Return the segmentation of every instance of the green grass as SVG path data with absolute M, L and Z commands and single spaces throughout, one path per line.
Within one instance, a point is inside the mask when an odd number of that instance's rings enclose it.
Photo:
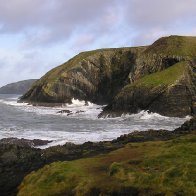
M 188 66 L 186 61 L 182 61 L 162 71 L 161 71 L 147 75 L 138 80 L 131 84 L 125 86 L 117 96 L 118 98 L 122 96 L 122 97 L 129 94 L 129 93 L 135 89 L 144 88 L 148 88 L 149 90 L 150 91 L 154 89 L 155 88 L 160 88 L 167 87 L 170 85 L 174 84 L 184 76 L 185 73 L 186 75 L 187 68 Z
M 93 195 L 94 191 L 104 194 L 109 194 L 112 192 L 120 193 L 120 191 L 128 187 L 133 187 L 139 190 L 149 190 L 148 195 L 163 193 L 167 195 L 173 195 L 177 194 L 186 195 L 196 195 L 196 135 L 191 134 L 173 140 L 138 143 L 129 143 L 124 148 L 117 150 L 105 155 L 100 155 L 93 158 L 89 158 L 66 162 L 58 162 L 48 165 L 41 169 L 26 176 L 19 188 L 19 196 L 34 195 L 71 195 Z
M 144 86 L 152 86 L 165 85 L 169 85 L 173 83 L 182 77 L 185 72 L 185 71 L 187 67 L 187 62 L 183 61 L 182 61 L 162 71 L 158 72 L 145 76 L 136 82 L 136 86 L 139 85 Z
M 194 36 L 171 36 L 167 37 L 163 37 L 154 42 L 145 52 L 147 54 L 153 54 L 157 53 L 165 55 L 168 55 L 173 56 L 171 55 L 180 56 L 185 56 L 196 57 L 196 37 Z
M 89 61 L 89 58 L 94 59 L 98 59 L 102 56 L 104 55 L 106 57 L 112 53 L 113 53 L 114 56 L 118 56 L 119 54 L 127 51 L 131 51 L 134 53 L 139 53 L 145 49 L 145 47 L 128 47 L 126 48 L 115 48 L 99 49 L 91 51 L 82 52 L 72 58 L 66 62 L 59 66 L 53 69 L 48 72 L 39 80 L 34 84 L 32 88 L 34 88 L 38 86 L 42 86 L 42 89 L 45 93 L 46 94 L 50 96 L 54 96 L 56 95 L 53 88 L 55 84 L 56 83 L 60 84 L 60 78 L 62 78 L 69 83 L 69 78 L 70 80 L 72 76 L 69 72 L 75 73 L 73 72 L 76 71 L 81 68 L 81 63 L 88 61 Z M 120 67 L 120 64 L 115 64 L 110 68 L 119 71 Z M 66 82 L 62 82 L 63 86 Z

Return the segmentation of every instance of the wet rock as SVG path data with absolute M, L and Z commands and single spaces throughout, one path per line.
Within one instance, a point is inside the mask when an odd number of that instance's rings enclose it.
M 28 173 L 41 167 L 45 164 L 41 157 L 41 150 L 32 148 L 27 144 L 26 143 L 20 144 L 17 142 L 17 144 L 4 143 L 0 143 L 0 194 L 3 196 L 7 196 L 16 195 L 17 189 L 17 187 L 21 182 L 25 175 L 29 174 Z
M 174 133 L 178 133 L 185 134 L 188 132 L 188 133 L 192 131 L 196 131 L 196 116 L 195 116 L 192 118 L 188 121 L 187 121 L 182 125 L 178 128 L 174 130 Z
M 86 111 L 78 110 L 80 111 L 76 111 L 76 114 L 83 113 Z
M 30 140 L 26 139 L 22 138 L 23 139 L 13 138 L 5 138 L 0 140 L 0 145 L 4 145 L 8 144 L 11 145 L 15 145 L 25 147 L 31 147 L 42 146 L 47 144 L 53 141 L 43 140 L 38 139 Z
M 196 118 L 194 117 L 189 121 L 185 122 L 181 127 L 173 131 L 159 130 L 150 130 L 141 132 L 137 131 L 132 133 L 121 136 L 114 140 L 105 142 L 87 142 L 83 144 L 78 145 L 71 143 L 67 143 L 62 146 L 56 146 L 45 149 L 44 150 L 32 148 L 31 145 L 33 143 L 18 142 L 17 140 L 13 139 L 8 140 L 6 139 L 1 140 L 0 145 L 0 190 L 1 196 L 5 196 L 16 195 L 17 191 L 17 188 L 25 176 L 31 172 L 40 168 L 47 164 L 57 161 L 73 160 L 85 157 L 89 157 L 94 156 L 100 154 L 107 153 L 122 147 L 130 142 L 139 142 L 161 140 L 166 140 L 181 136 L 182 135 L 194 132 L 195 134 L 196 128 Z
M 69 110 L 63 110 L 56 112 L 59 114 L 65 114 L 63 113 L 69 114 L 73 112 Z

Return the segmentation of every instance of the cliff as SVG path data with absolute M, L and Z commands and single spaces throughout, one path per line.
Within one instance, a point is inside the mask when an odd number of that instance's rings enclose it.
M 141 110 L 148 110 L 169 116 L 178 116 L 195 115 L 196 107 L 196 79 L 195 75 L 196 57 L 196 37 L 174 36 L 170 36 L 161 38 L 149 46 L 144 47 L 109 49 L 103 49 L 81 53 L 62 65 L 52 70 L 35 83 L 33 87 L 26 93 L 22 96 L 21 101 L 27 102 L 39 105 L 47 105 L 51 106 L 57 104 L 70 103 L 72 98 L 89 101 L 99 104 L 109 104 L 100 116 L 111 115 L 119 116 L 123 113 L 135 113 Z
M 26 80 L 13 83 L 9 84 L 6 85 L 0 88 L 0 94 L 23 94 L 28 90 L 29 90 L 32 85 L 36 80 L 34 79 L 29 79 L 31 80 Z
M 72 98 L 83 100 L 86 100 L 97 103 L 103 104 L 110 102 L 112 98 L 124 85 L 128 83 L 128 75 L 132 70 L 136 59 L 140 52 L 144 50 L 144 47 L 140 47 L 136 48 L 107 49 L 103 49 L 81 53 L 70 60 L 64 64 L 52 70 L 35 83 L 33 87 L 23 96 L 21 100 L 35 103 L 39 104 L 48 103 L 70 103 Z

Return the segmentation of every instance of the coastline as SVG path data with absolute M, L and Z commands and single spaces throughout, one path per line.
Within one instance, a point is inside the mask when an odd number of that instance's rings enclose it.
M 173 139 L 183 135 L 194 133 L 195 135 L 196 125 L 196 119 L 194 116 L 192 119 L 186 122 L 180 127 L 173 131 L 161 130 L 151 130 L 139 132 L 134 132 L 129 134 L 123 135 L 114 140 L 110 141 L 96 142 L 87 142 L 83 144 L 78 145 L 71 143 L 67 143 L 61 146 L 60 145 L 41 150 L 36 148 L 32 147 L 32 141 L 28 140 L 20 139 L 7 139 L 0 140 L 0 165 L 0 179 L 2 179 L 0 182 L 0 192 L 5 194 L 3 195 L 15 195 L 17 191 L 17 188 L 20 184 L 25 176 L 31 172 L 36 170 L 42 167 L 47 164 L 58 161 L 67 161 L 90 157 L 101 154 L 105 154 L 123 147 L 128 143 L 131 142 L 139 143 L 149 141 L 163 141 Z M 37 144 L 44 143 L 50 141 L 37 141 Z M 36 144 L 36 141 L 33 142 Z

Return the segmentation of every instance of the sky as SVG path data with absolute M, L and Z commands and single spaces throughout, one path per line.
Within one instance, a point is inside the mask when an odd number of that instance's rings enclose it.
M 150 44 L 162 36 L 175 35 L 196 35 L 196 0 L 5 0 L 0 0 L 0 86 L 13 82 L 28 79 L 39 78 L 51 69 L 65 62 L 70 58 L 82 51 L 92 50 L 100 48 L 123 47 L 145 45 Z

